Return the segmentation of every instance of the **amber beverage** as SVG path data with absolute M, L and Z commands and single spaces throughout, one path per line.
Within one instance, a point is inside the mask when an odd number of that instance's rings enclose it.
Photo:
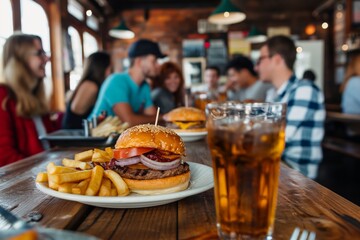
M 205 111 L 206 105 L 212 101 L 213 100 L 209 98 L 206 93 L 197 93 L 196 95 L 195 93 L 194 99 L 195 97 L 194 103 L 196 104 L 194 104 L 196 108 L 200 109 Z
M 220 91 L 218 95 L 218 101 L 221 102 L 228 100 L 227 99 L 227 92 L 225 91 Z
M 218 231 L 221 239 L 264 239 L 272 234 L 274 220 L 277 201 L 278 183 L 280 167 L 280 159 L 284 146 L 285 111 L 286 105 L 277 103 L 275 107 L 268 103 L 258 103 L 244 104 L 227 102 L 222 104 L 212 103 L 207 106 L 208 122 L 208 140 L 212 157 L 215 185 L 215 199 Z

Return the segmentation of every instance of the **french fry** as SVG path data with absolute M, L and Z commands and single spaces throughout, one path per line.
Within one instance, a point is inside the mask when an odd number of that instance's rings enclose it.
M 104 170 L 101 166 L 97 165 L 92 170 L 91 179 L 89 184 L 86 190 L 85 195 L 94 196 L 97 194 L 100 188 L 103 177 Z
M 48 187 L 54 190 L 58 190 L 59 184 L 56 183 L 49 178 L 48 184 L 50 186 Z
M 67 167 L 79 168 L 84 170 L 89 169 L 91 169 L 91 165 L 85 162 L 79 161 L 77 160 L 73 160 L 65 158 L 62 160 L 62 164 Z
M 105 147 L 105 150 L 108 154 L 110 158 L 110 161 L 112 159 L 114 155 L 113 150 L 111 147 L 107 147 L 106 149 Z
M 54 190 L 58 190 L 59 185 L 57 184 L 59 183 L 55 183 L 53 178 L 51 178 L 55 175 L 48 174 L 48 184 L 49 188 L 50 188 Z M 47 166 L 47 171 L 48 173 L 50 169 L 50 172 L 52 168 L 56 167 L 56 165 L 52 162 L 50 162 Z
M 68 182 L 77 182 L 91 177 L 92 171 L 93 170 L 83 170 L 85 171 L 80 171 L 76 172 L 59 174 L 51 175 L 50 174 L 49 179 L 55 183 L 60 184 Z
M 8 240 L 35 240 L 40 238 L 39 234 L 36 229 L 32 229 L 30 230 L 26 230 L 19 233 L 14 236 L 6 238 Z
M 94 151 L 92 159 L 93 162 L 108 162 L 110 161 L 112 157 L 110 157 L 108 153 L 106 151 L 98 149 L 95 148 Z
M 114 126 L 118 125 L 120 123 L 120 119 L 119 121 L 118 117 L 114 116 L 110 121 L 109 123 Z
M 47 170 L 48 174 L 56 174 L 65 173 L 76 172 L 77 170 L 73 168 L 69 167 L 59 166 L 52 165 L 50 166 L 49 166 Z
M 109 116 L 105 118 L 97 127 L 101 127 L 107 123 L 112 119 L 112 116 Z
M 41 173 L 38 173 L 36 178 L 36 182 L 47 182 L 48 180 L 48 173 L 44 172 L 39 172 Z
M 58 190 L 60 192 L 68 193 L 72 193 L 72 190 L 73 186 L 77 185 L 76 183 L 72 183 L 68 182 L 70 183 L 64 183 L 59 185 Z
M 110 196 L 118 196 L 118 192 L 117 192 L 116 188 L 111 188 L 111 191 Z
M 72 193 L 75 194 L 79 194 L 84 195 L 90 181 L 90 179 L 86 179 L 82 181 L 75 186 L 72 187 Z
M 56 166 L 54 162 L 49 162 L 46 168 L 47 168 L 47 172 L 49 172 L 52 168 Z
M 110 170 L 105 170 L 105 174 L 112 182 L 117 190 L 118 194 L 118 196 L 125 196 L 129 194 L 129 190 L 127 185 L 121 177 L 121 176 L 114 171 Z
M 99 192 L 99 196 L 111 196 L 111 181 L 107 178 L 103 178 L 102 181 Z
M 100 123 L 97 127 L 91 129 L 91 132 L 92 136 L 102 137 L 106 137 L 110 135 L 112 132 L 116 132 L 120 133 L 124 131 L 125 129 L 129 127 L 129 124 L 125 122 L 126 123 L 121 122 L 121 120 L 116 116 L 108 116 L 105 120 Z
M 86 162 L 87 161 L 91 161 L 93 153 L 93 150 L 86 150 L 88 151 L 84 151 L 76 154 L 75 153 L 74 160 Z

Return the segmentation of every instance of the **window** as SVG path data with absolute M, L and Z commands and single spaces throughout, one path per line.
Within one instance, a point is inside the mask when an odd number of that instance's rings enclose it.
M 0 41 L 3 41 L 13 33 L 13 23 L 12 19 L 13 19 L 11 3 L 10 0 L 1 0 L 0 3 L 0 22 L 3 24 L 0 24 Z
M 42 40 L 42 44 L 45 52 L 50 53 L 50 34 L 49 25 L 48 21 L 47 16 L 44 10 L 39 4 L 32 0 L 21 0 L 21 16 L 22 32 L 29 34 L 34 34 L 40 36 Z M 46 66 L 46 72 L 45 85 L 46 93 L 49 98 L 52 92 L 52 86 L 53 88 L 51 77 L 51 61 Z
M 13 32 L 12 9 L 10 0 L 1 0 L 0 3 L 0 22 L 3 24 L 0 24 L 0 56 L 2 56 L 2 54 L 3 46 L 6 40 Z M 0 75 L 2 74 L 1 65 L 0 67 Z
M 91 54 L 97 51 L 98 49 L 98 44 L 96 38 L 87 32 L 84 32 L 83 37 L 84 43 L 84 52 L 85 58 L 89 56 Z
M 68 30 L 69 36 L 70 34 L 72 48 L 75 64 L 75 65 L 74 69 L 70 72 L 70 90 L 74 90 L 76 87 L 80 79 L 82 73 L 83 67 L 82 50 L 82 46 L 80 37 L 79 32 L 74 28 L 69 26 Z
M 82 5 L 75 0 L 69 0 L 67 8 L 69 13 L 76 18 L 81 21 L 84 20 L 84 9 Z
M 87 26 L 88 26 L 94 30 L 97 30 L 95 31 L 99 30 L 99 22 L 97 18 L 93 15 L 92 15 L 88 17 L 86 22 Z

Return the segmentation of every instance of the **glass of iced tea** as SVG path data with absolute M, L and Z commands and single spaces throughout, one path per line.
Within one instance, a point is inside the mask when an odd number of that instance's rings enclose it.
M 280 160 L 285 144 L 285 126 L 286 104 L 280 103 L 249 103 L 229 102 L 217 103 L 213 102 L 206 106 L 208 136 L 208 140 L 212 158 L 215 184 L 214 190 L 218 231 L 220 239 L 265 239 L 271 237 L 275 215 L 280 167 Z
M 205 111 L 206 104 L 210 103 L 212 100 L 208 95 L 207 93 L 199 92 L 194 95 L 194 106 L 197 108 Z

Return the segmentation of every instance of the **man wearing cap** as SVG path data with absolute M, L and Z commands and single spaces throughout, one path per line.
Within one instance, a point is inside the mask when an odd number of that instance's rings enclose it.
M 151 99 L 151 90 L 149 85 L 144 79 L 156 77 L 158 73 L 158 67 L 157 58 L 161 58 L 166 57 L 161 52 L 157 43 L 146 39 L 140 39 L 132 44 L 127 52 L 130 59 L 130 67 L 128 71 L 121 73 L 114 73 L 107 78 L 101 87 L 96 103 L 92 112 L 89 117 L 90 120 L 93 116 L 98 116 L 104 111 L 111 116 L 118 116 L 121 121 L 127 122 L 132 126 L 145 123 L 154 123 L 155 121 L 156 110 Z
M 227 91 L 229 100 L 233 100 L 246 101 L 251 100 L 260 101 L 264 101 L 266 97 L 266 93 L 268 89 L 272 87 L 271 84 L 262 82 L 258 80 L 257 75 L 254 69 L 254 65 L 250 59 L 242 55 L 238 55 L 229 62 L 226 67 L 228 80 L 226 86 Z

